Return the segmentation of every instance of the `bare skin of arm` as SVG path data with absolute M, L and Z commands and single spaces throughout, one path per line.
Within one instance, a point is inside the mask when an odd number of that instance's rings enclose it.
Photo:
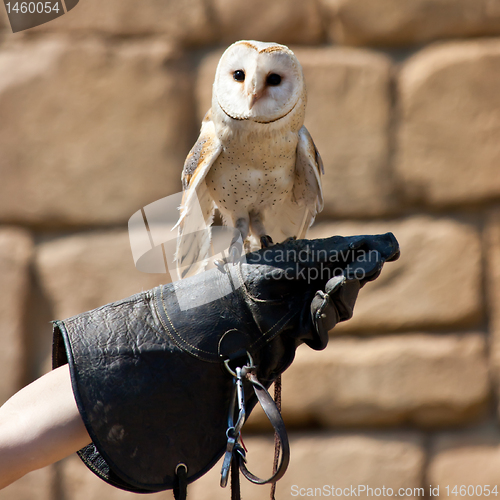
M 41 468 L 57 461 L 75 452 L 91 442 L 76 405 L 71 385 L 68 364 L 48 373 L 24 388 L 9 399 L 0 409 L 0 490 L 33 470 Z

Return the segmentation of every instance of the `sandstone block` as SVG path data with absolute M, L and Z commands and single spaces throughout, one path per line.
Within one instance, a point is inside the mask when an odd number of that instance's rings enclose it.
M 299 43 L 306 44 L 319 42 L 323 37 L 321 15 L 317 1 L 311 0 L 277 0 L 273 2 L 267 2 L 263 0 L 256 0 L 249 2 L 242 0 L 212 0 L 212 20 L 215 24 L 220 40 L 229 43 L 242 39 L 250 39 L 266 41 L 273 41 L 286 44 L 291 43 Z
M 319 424 L 323 426 L 384 425 L 410 424 L 420 426 L 441 426 L 467 422 L 484 415 L 490 393 L 486 353 L 485 336 L 480 334 L 454 335 L 407 334 L 367 339 L 349 338 L 331 339 L 327 348 L 320 353 L 305 347 L 301 347 L 293 364 L 283 375 L 283 413 L 286 424 L 293 425 Z
M 332 488 L 355 488 L 358 493 L 358 485 L 373 488 L 392 488 L 396 494 L 399 488 L 420 488 L 422 484 L 425 454 L 420 437 L 414 434 L 398 433 L 335 434 L 327 432 L 322 433 L 290 434 L 291 458 L 289 467 L 285 475 L 277 484 L 277 498 L 309 497 L 344 496 L 331 494 Z M 248 449 L 248 467 L 256 473 L 268 477 L 272 469 L 273 447 L 272 439 L 266 439 L 262 437 L 247 437 L 244 442 Z M 188 493 L 194 498 L 205 500 L 219 500 L 226 493 L 219 488 L 220 462 L 206 475 L 189 487 Z M 268 496 L 269 486 L 253 485 L 243 478 L 241 481 L 242 495 L 247 500 L 259 500 Z M 357 496 L 364 498 L 369 497 L 362 489 Z
M 401 2 L 397 0 L 379 0 L 368 2 L 361 0 L 322 0 L 325 8 L 330 16 L 329 31 L 330 38 L 339 42 L 352 45 L 407 45 L 416 44 L 439 38 L 496 34 L 500 33 L 500 2 L 493 0 L 420 0 L 409 2 Z
M 94 32 L 115 35 L 136 35 L 159 34 L 169 41 L 188 45 L 206 43 L 213 39 L 213 26 L 210 19 L 208 10 L 203 0 L 185 0 L 181 2 L 153 0 L 144 0 L 139 3 L 129 0 L 111 0 L 105 3 L 95 0 L 81 0 L 75 7 L 62 17 L 33 29 L 29 32 L 44 31 L 54 31 L 71 33 L 80 32 Z
M 399 92 L 401 107 L 401 122 L 396 169 L 407 195 L 414 201 L 440 207 L 462 204 L 481 203 L 500 196 L 500 178 L 497 174 L 500 160 L 500 96 L 498 90 L 500 83 L 500 40 L 480 40 L 467 42 L 447 43 L 425 49 L 412 58 L 404 65 L 399 78 Z
M 0 500 L 53 500 L 54 490 L 55 473 L 53 465 L 33 471 L 23 477 L 0 491 Z
M 108 43 L 95 39 L 76 41 L 61 37 L 48 37 L 41 40 L 30 39 L 2 46 L 0 53 L 0 174 L 5 195 L 0 198 L 0 219 L 47 226 L 109 224 L 125 222 L 137 210 L 151 202 L 180 190 L 180 175 L 185 157 L 193 142 L 190 79 L 182 62 L 177 62 L 166 44 L 158 41 L 133 41 L 121 43 Z
M 385 266 L 380 277 L 374 283 L 368 283 L 360 292 L 354 311 L 354 317 L 345 323 L 336 326 L 333 332 L 357 331 L 412 330 L 424 328 L 442 328 L 474 326 L 479 324 L 482 316 L 481 281 L 481 247 L 479 234 L 474 226 L 449 218 L 434 218 L 419 216 L 404 219 L 371 223 L 344 223 L 318 224 L 309 231 L 308 237 L 315 238 L 335 235 L 376 234 L 392 231 L 400 243 L 401 251 L 400 259 Z
M 372 216 L 389 213 L 397 209 L 398 203 L 393 176 L 388 164 L 388 134 L 391 109 L 389 88 L 391 80 L 391 63 L 385 56 L 366 50 L 330 47 L 326 48 L 297 48 L 295 52 L 303 68 L 308 92 L 308 101 L 305 124 L 312 136 L 321 154 L 325 168 L 323 180 L 325 203 L 323 215 L 348 216 Z M 208 55 L 200 65 L 197 84 L 198 116 L 199 121 L 211 106 L 212 87 L 217 64 L 221 54 L 220 49 Z
M 487 282 L 491 332 L 490 355 L 492 366 L 492 373 L 496 381 L 496 386 L 498 391 L 500 379 L 500 211 L 496 210 L 489 215 L 485 233 L 485 242 L 487 262 L 487 268 L 485 273 Z
M 137 494 L 121 490 L 106 483 L 90 471 L 83 463 L 76 454 L 74 454 L 61 462 L 61 490 L 66 500 L 86 500 L 90 498 L 93 500 L 132 500 L 137 499 Z M 154 500 L 165 500 L 173 498 L 171 492 L 162 492 L 158 493 L 148 494 L 147 498 Z
M 128 234 L 126 230 L 100 231 L 55 238 L 38 244 L 35 258 L 37 282 L 45 308 L 43 315 L 33 327 L 29 353 L 32 365 L 32 378 L 50 369 L 51 363 L 52 326 L 49 321 L 56 319 L 63 319 L 117 300 L 170 281 L 169 274 L 155 274 L 143 273 L 135 269 L 131 252 Z
M 0 384 L 0 406 L 20 388 L 23 382 L 25 360 L 23 351 L 30 277 L 29 269 L 32 257 L 33 243 L 29 233 L 20 229 L 2 227 L 0 231 L 0 332 L 2 347 L 0 351 L 0 365 L 1 369 Z
M 392 174 L 388 162 L 389 123 L 391 110 L 389 91 L 391 79 L 391 63 L 387 57 L 365 50 L 341 48 L 297 49 L 297 55 L 303 66 L 308 92 L 308 104 L 305 124 L 314 139 L 324 162 L 325 174 L 323 180 L 325 199 L 324 215 L 347 216 L 376 216 L 392 211 L 397 205 Z
M 450 433 L 439 435 L 433 440 L 427 476 L 429 482 L 434 488 L 439 487 L 439 498 L 446 498 L 464 496 L 471 498 L 497 497 L 500 489 L 500 437 L 497 428 L 485 426 L 486 427 L 463 433 Z M 496 491 L 496 493 L 487 493 L 485 488 L 487 484 L 490 491 Z M 452 491 L 457 485 L 456 496 Z
M 170 281 L 167 274 L 153 274 L 141 273 L 134 268 L 127 231 L 113 231 L 93 232 L 58 238 L 42 243 L 37 247 L 36 262 L 36 269 L 43 289 L 52 302 L 55 318 L 62 319 L 154 287 L 159 284 Z
M 9 23 L 6 11 L 3 7 L 1 10 L 0 8 L 0 33 L 8 33 L 9 27 Z

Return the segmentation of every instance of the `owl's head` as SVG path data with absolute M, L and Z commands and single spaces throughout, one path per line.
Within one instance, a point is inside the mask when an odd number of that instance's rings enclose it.
M 239 41 L 230 46 L 224 53 L 219 62 L 216 73 L 213 92 L 213 99 L 227 116 L 236 120 L 248 120 L 267 123 L 275 121 L 289 114 L 305 94 L 304 80 L 301 66 L 293 52 L 284 45 L 254 41 Z

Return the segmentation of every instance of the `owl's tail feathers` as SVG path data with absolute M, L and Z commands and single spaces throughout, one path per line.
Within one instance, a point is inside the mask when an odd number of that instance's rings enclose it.
M 177 224 L 178 230 L 177 244 L 175 257 L 177 269 L 178 278 L 183 279 L 194 275 L 204 271 L 206 267 L 208 259 L 211 255 L 211 227 L 213 220 L 215 209 L 215 205 L 206 187 L 205 182 L 196 189 L 191 189 L 184 191 L 182 202 L 180 209 L 180 217 Z
M 267 233 L 269 234 L 275 243 L 280 243 L 291 237 L 295 237 L 299 239 L 304 238 L 309 227 L 314 220 L 314 216 L 309 210 L 307 206 L 301 205 L 290 199 L 276 209 L 270 210 L 266 215 L 264 221 Z

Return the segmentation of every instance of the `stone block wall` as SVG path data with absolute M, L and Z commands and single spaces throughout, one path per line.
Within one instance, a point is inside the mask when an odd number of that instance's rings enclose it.
M 290 470 L 278 486 L 277 499 L 324 495 L 334 487 L 404 488 L 408 497 L 460 496 L 460 486 L 470 487 L 465 496 L 482 498 L 480 487 L 500 490 L 500 433 L 498 414 L 500 378 L 500 0 L 273 0 L 182 0 L 81 0 L 75 9 L 50 23 L 14 35 L 10 31 L 3 6 L 0 11 L 0 403 L 50 368 L 51 319 L 67 317 L 166 282 L 166 275 L 142 274 L 134 268 L 127 235 L 127 219 L 143 206 L 180 190 L 180 174 L 185 156 L 196 139 L 202 115 L 208 110 L 215 66 L 225 46 L 238 39 L 248 38 L 289 44 L 303 65 L 308 91 L 307 125 L 325 161 L 325 209 L 310 232 L 311 237 L 393 231 L 401 243 L 402 259 L 385 267 L 380 279 L 362 289 L 352 320 L 333 329 L 329 346 L 322 353 L 300 348 L 293 366 L 284 374 L 283 415 L 290 430 L 292 453 Z M 0 500 L 119 500 L 136 497 L 108 486 L 91 474 L 75 456 L 29 475 L 0 492 Z M 254 412 L 244 433 L 251 467 L 265 475 L 272 466 L 272 439 L 261 413 Z M 196 500 L 229 498 L 229 492 L 218 489 L 218 466 L 191 487 L 190 497 Z M 243 483 L 244 499 L 267 498 L 267 488 Z M 148 497 L 169 500 L 170 491 Z

